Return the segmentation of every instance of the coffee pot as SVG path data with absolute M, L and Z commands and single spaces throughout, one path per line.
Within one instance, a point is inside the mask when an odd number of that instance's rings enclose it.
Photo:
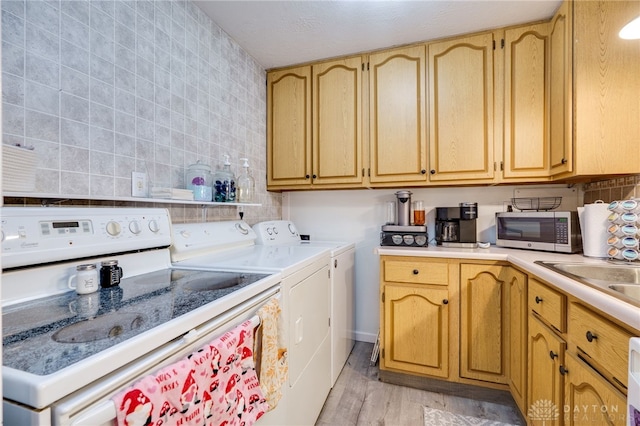
M 398 226 L 410 226 L 411 220 L 411 191 L 397 191 L 395 194 L 397 198 L 397 211 L 396 218 Z

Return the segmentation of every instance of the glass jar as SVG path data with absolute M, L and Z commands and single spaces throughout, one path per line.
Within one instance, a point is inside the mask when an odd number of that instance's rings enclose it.
M 186 187 L 193 191 L 194 200 L 199 201 L 212 201 L 212 180 L 211 167 L 205 164 L 201 164 L 199 160 L 195 163 L 188 166 L 186 176 Z

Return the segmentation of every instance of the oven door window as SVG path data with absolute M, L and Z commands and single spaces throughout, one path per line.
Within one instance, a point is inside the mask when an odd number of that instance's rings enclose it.
M 551 243 L 555 243 L 556 239 L 555 232 L 555 218 L 551 217 L 547 218 L 517 218 L 515 217 L 503 218 L 497 217 L 498 239 L 505 240 L 521 241 Z

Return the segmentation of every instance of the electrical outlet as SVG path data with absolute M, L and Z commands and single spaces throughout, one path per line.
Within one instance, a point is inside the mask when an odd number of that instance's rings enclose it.
M 131 178 L 132 186 L 131 190 L 132 192 L 132 197 L 148 197 L 148 186 L 147 177 L 145 173 L 137 172 L 132 172 L 132 180 Z

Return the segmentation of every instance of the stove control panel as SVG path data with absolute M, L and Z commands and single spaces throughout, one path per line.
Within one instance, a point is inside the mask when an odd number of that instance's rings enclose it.
M 269 245 L 280 245 L 301 242 L 301 237 L 293 222 L 284 220 L 261 222 L 252 226 L 257 236 L 256 244 Z
M 80 208 L 28 207 L 4 207 L 1 209 L 2 263 L 4 268 L 32 265 L 76 258 L 105 255 L 152 248 L 169 246 L 171 242 L 171 229 L 169 213 L 166 209 L 150 208 Z

